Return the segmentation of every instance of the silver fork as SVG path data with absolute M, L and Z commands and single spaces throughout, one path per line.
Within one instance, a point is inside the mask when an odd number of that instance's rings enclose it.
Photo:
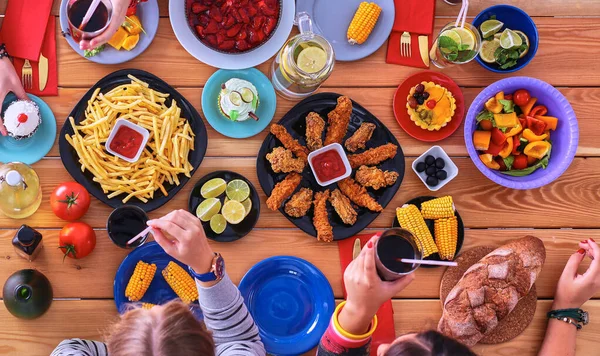
M 411 37 L 410 33 L 405 31 L 406 32 L 403 32 L 401 36 L 400 43 L 401 56 L 406 57 L 412 57 L 411 44 Z
M 28 59 L 26 59 L 23 66 L 22 71 L 22 83 L 24 88 L 27 89 L 32 89 L 32 73 L 33 75 L 32 67 Z

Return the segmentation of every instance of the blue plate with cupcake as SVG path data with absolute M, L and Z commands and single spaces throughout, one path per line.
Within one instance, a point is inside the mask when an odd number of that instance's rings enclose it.
M 12 93 L 6 96 L 2 106 L 3 110 L 1 114 L 9 136 L 0 136 L 0 162 L 9 162 L 18 161 L 28 164 L 32 164 L 40 160 L 49 152 L 53 145 L 56 135 L 56 120 L 50 108 L 45 102 L 35 95 L 28 94 L 30 100 L 18 100 L 16 96 Z
M 276 106 L 276 95 L 270 80 L 261 72 L 254 68 L 240 70 L 218 70 L 209 78 L 205 85 L 202 96 L 202 109 L 209 124 L 218 132 L 228 137 L 235 138 L 245 138 L 253 136 L 259 133 L 268 126 L 274 115 Z

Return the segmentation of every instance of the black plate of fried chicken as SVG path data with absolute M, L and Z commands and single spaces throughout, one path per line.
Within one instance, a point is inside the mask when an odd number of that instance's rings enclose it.
M 372 114 L 346 96 L 334 93 L 321 93 L 306 98 L 295 106 L 276 124 L 272 124 L 268 135 L 262 145 L 257 157 L 257 173 L 261 187 L 268 196 L 267 207 L 272 210 L 278 210 L 300 229 L 322 241 L 341 240 L 356 235 L 373 221 L 392 199 L 402 183 L 405 167 L 405 159 L 399 143 L 390 131 Z M 318 184 L 307 161 L 308 153 L 333 143 L 338 143 L 343 146 L 353 171 L 350 177 L 324 187 Z

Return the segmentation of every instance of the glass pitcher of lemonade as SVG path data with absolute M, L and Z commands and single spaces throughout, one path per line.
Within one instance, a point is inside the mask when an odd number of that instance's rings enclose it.
M 330 75 L 334 67 L 335 57 L 331 44 L 323 37 L 313 32 L 310 16 L 305 12 L 300 12 L 296 19 L 300 33 L 287 41 L 276 57 L 272 64 L 271 75 L 271 80 L 276 91 L 285 98 L 291 100 L 299 100 L 308 96 L 315 92 Z
M 0 212 L 8 217 L 15 219 L 20 219 L 28 217 L 35 213 L 39 207 L 42 199 L 42 193 L 38 175 L 31 167 L 23 163 L 18 162 L 9 163 L 0 166 Z

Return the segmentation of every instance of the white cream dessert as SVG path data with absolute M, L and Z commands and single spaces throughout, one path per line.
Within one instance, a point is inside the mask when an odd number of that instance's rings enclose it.
M 3 117 L 4 123 L 9 135 L 18 140 L 24 139 L 32 136 L 37 130 L 41 122 L 41 118 L 38 106 L 33 101 L 25 100 L 18 100 L 11 103 L 6 110 Z
M 250 117 L 258 122 L 258 118 L 255 113 L 259 104 L 259 97 L 256 87 L 248 81 L 236 78 L 232 78 L 221 85 L 221 90 L 219 94 L 218 101 L 219 108 L 222 114 L 230 120 L 235 121 L 245 121 Z

